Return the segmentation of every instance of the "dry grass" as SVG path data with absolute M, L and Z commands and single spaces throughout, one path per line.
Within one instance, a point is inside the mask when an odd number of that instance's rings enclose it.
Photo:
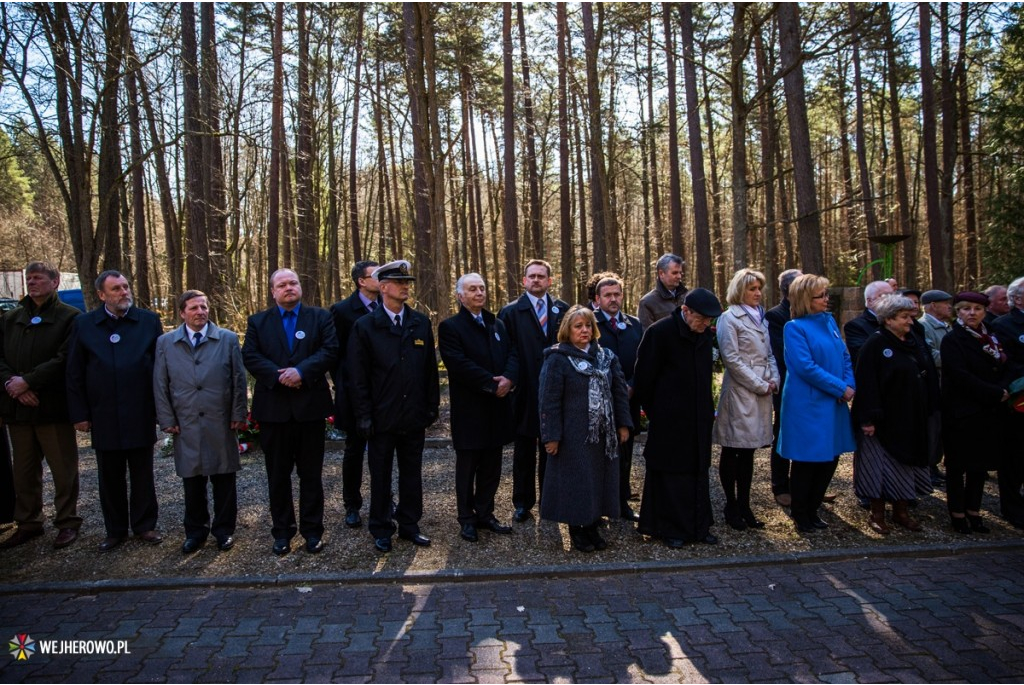
M 761 531 L 734 532 L 724 525 L 721 514 L 723 496 L 712 468 L 712 498 L 718 523 L 712 530 L 721 538 L 717 546 L 696 545 L 675 551 L 641 537 L 630 523 L 618 520 L 609 521 L 607 551 L 585 555 L 570 549 L 566 528 L 543 520 L 514 525 L 516 534 L 507 537 L 481 532 L 481 541 L 474 544 L 460 540 L 453 493 L 454 451 L 435 447 L 424 453 L 425 512 L 420 528 L 435 541 L 430 548 L 418 548 L 396 538 L 392 554 L 377 554 L 365 526 L 354 530 L 343 526 L 344 509 L 341 500 L 341 450 L 328 451 L 324 471 L 326 499 L 326 549 L 315 557 L 300 550 L 301 536 L 294 541 L 295 551 L 282 558 L 272 555 L 265 472 L 261 452 L 245 454 L 238 480 L 239 514 L 235 549 L 222 553 L 212 543 L 190 556 L 181 555 L 183 505 L 181 480 L 175 475 L 172 458 L 157 457 L 155 469 L 164 544 L 152 547 L 134 540 L 105 555 L 95 549 L 104 536 L 96 486 L 96 461 L 91 450 L 82 450 L 80 511 L 86 520 L 79 541 L 65 550 L 52 550 L 53 529 L 48 527 L 47 536 L 0 555 L 0 570 L 7 583 L 170 577 L 267 577 L 290 574 L 457 571 L 461 570 L 540 567 L 567 563 L 580 565 L 702 558 L 707 559 L 807 552 L 927 543 L 951 544 L 965 540 L 949 529 L 943 491 L 923 499 L 914 515 L 924 523 L 925 531 L 916 534 L 897 529 L 888 538 L 869 532 L 865 524 L 867 513 L 857 507 L 853 492 L 851 455 L 843 456 L 831 489 L 840 495 L 834 504 L 824 506 L 823 516 L 832 525 L 828 531 L 807 536 L 797 534 L 785 511 L 775 504 L 768 483 L 768 450 L 758 451 L 753 498 L 755 511 L 768 525 Z M 993 540 L 1017 538 L 1021 535 L 996 516 L 995 482 L 987 483 L 985 506 Z M 497 503 L 497 516 L 508 523 L 511 517 L 511 449 L 507 449 Z M 644 472 L 642 449 L 638 444 L 633 473 L 633 492 L 641 491 Z M 46 498 L 52 502 L 52 485 L 47 472 Z M 47 505 L 46 516 L 52 518 L 52 506 Z M 369 484 L 364 480 L 364 497 Z

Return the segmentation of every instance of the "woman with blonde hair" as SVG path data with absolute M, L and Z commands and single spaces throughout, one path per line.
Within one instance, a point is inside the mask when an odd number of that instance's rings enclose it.
M 855 445 L 848 403 L 853 399 L 855 384 L 851 358 L 834 319 L 828 310 L 828 279 L 812 274 L 803 274 L 790 285 L 791 319 L 784 327 L 785 360 L 787 368 L 787 377 L 782 393 L 782 412 L 778 449 L 781 456 L 792 461 L 791 486 L 791 515 L 798 530 L 806 534 L 829 526 L 817 514 L 838 462 L 839 454 L 854 451 Z
M 593 311 L 588 306 L 574 305 L 564 316 L 558 331 L 558 343 L 545 351 L 545 360 L 541 371 L 539 396 L 541 439 L 548 456 L 540 508 L 541 518 L 568 524 L 573 547 L 582 552 L 592 552 L 608 546 L 597 530 L 602 516 L 619 517 L 619 480 L 618 445 L 628 439 L 632 427 L 627 388 L 618 358 L 598 344 L 599 332 Z
M 754 469 L 754 450 L 772 443 L 772 395 L 779 391 L 779 372 L 771 348 L 764 308 L 761 303 L 765 279 L 762 273 L 750 268 L 737 271 L 728 287 L 726 298 L 728 308 L 718 319 L 716 331 L 719 348 L 725 371 L 713 434 L 713 442 L 721 446 L 719 476 L 726 497 L 725 520 L 733 529 L 764 528 L 764 523 L 753 514 L 750 505 L 750 493 Z

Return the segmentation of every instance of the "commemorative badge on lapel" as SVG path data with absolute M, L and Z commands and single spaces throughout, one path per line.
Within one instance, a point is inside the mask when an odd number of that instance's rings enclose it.
M 424 346 L 426 342 L 422 339 L 415 339 L 414 341 L 414 345 L 417 346 Z
M 35 316 L 30 319 L 30 324 L 35 325 L 36 325 L 42 322 L 42 318 L 39 316 Z
M 295 338 L 299 340 L 303 340 L 306 336 L 305 332 L 301 330 L 299 330 L 295 332 Z
M 114 333 L 109 338 L 110 342 L 114 344 L 116 344 L 120 342 L 121 338 L 120 334 Z

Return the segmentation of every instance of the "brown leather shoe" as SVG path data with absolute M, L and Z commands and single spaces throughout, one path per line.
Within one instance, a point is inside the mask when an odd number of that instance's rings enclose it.
M 108 552 L 120 546 L 126 539 L 125 537 L 106 537 L 98 546 L 98 550 L 101 552 Z
M 835 501 L 838 495 L 835 493 L 829 492 L 824 495 L 822 499 L 823 503 L 831 503 Z
M 156 545 L 161 543 L 163 540 L 162 536 L 155 530 L 150 530 L 139 535 L 140 540 L 148 544 Z
M 76 529 L 68 528 L 60 529 L 53 545 L 55 549 L 60 549 L 68 546 L 75 542 L 78 537 L 78 532 Z
M 19 527 L 7 540 L 0 544 L 0 549 L 10 549 L 24 544 L 37 537 L 43 535 L 43 529 L 34 529 L 30 530 Z
M 776 495 L 775 494 L 775 499 L 778 504 L 783 507 L 790 507 L 792 501 L 790 493 L 781 493 Z

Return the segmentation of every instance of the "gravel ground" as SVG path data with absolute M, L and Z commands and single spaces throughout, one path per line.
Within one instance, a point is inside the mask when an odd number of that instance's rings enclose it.
M 424 455 L 425 512 L 420 526 L 433 541 L 431 548 L 419 548 L 396 538 L 393 552 L 384 556 L 375 551 L 366 528 L 346 529 L 341 494 L 341 448 L 330 446 L 324 466 L 326 548 L 319 556 L 300 550 L 301 536 L 293 541 L 294 552 L 281 558 L 272 555 L 265 472 L 260 451 L 244 454 L 238 479 L 239 514 L 235 548 L 221 553 L 210 543 L 191 556 L 181 554 L 183 505 L 181 484 L 170 457 L 156 457 L 155 471 L 160 509 L 159 527 L 166 539 L 161 545 L 151 546 L 132 540 L 110 553 L 100 554 L 95 547 L 105 537 L 98 501 L 95 455 L 89 448 L 82 449 L 80 511 L 86 521 L 78 542 L 62 551 L 51 548 L 55 532 L 50 526 L 46 536 L 0 554 L 0 570 L 7 583 L 170 577 L 273 576 L 282 574 L 359 573 L 542 567 L 566 563 L 581 565 L 688 559 L 710 559 L 905 545 L 914 543 L 949 544 L 965 540 L 950 530 L 943 490 L 923 499 L 914 514 L 926 528 L 918 534 L 896 528 L 890 536 L 875 535 L 866 528 L 867 513 L 857 507 L 852 484 L 852 455 L 844 455 L 831 487 L 839 499 L 823 507 L 823 518 L 832 525 L 828 531 L 805 536 L 797 534 L 785 511 L 775 504 L 768 482 L 768 450 L 758 451 L 753 496 L 754 512 L 768 524 L 764 530 L 736 532 L 725 526 L 722 516 L 723 494 L 717 482 L 717 455 L 712 470 L 712 499 L 718 524 L 712 530 L 720 539 L 718 546 L 694 545 L 676 551 L 636 534 L 633 523 L 610 520 L 606 534 L 610 547 L 601 553 L 583 554 L 571 549 L 566 527 L 535 519 L 515 526 L 515 535 L 501 536 L 481 531 L 478 544 L 460 540 L 453 492 L 454 452 L 447 448 L 428 448 Z M 993 530 L 987 539 L 1017 539 L 1020 533 L 998 518 L 995 480 L 986 483 L 985 518 Z M 507 523 L 511 518 L 511 450 L 505 451 L 496 515 Z M 641 492 L 644 473 L 642 445 L 637 445 L 632 484 L 634 492 Z M 46 472 L 46 502 L 52 502 L 52 485 Z M 368 505 L 368 481 L 364 481 L 364 521 Z M 45 515 L 52 518 L 52 504 L 47 504 Z

